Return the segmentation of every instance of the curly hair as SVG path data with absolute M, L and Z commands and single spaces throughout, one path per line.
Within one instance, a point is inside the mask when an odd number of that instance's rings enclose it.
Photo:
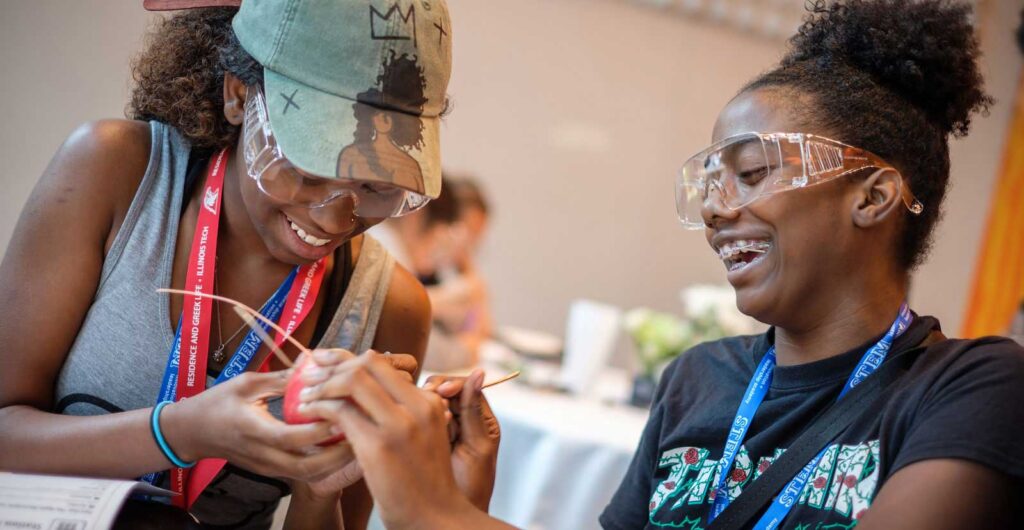
M 807 4 L 810 12 L 796 35 L 790 41 L 790 50 L 778 66 L 750 82 L 742 91 L 771 87 L 796 90 L 798 94 L 809 96 L 812 104 L 799 112 L 844 142 L 871 151 L 897 167 L 926 209 L 920 216 L 906 215 L 896 255 L 901 266 L 910 271 L 923 262 L 930 249 L 934 228 L 941 215 L 943 200 L 948 189 L 950 168 L 948 138 L 966 136 L 973 112 L 986 112 L 993 101 L 983 90 L 983 80 L 977 65 L 979 46 L 971 24 L 971 7 L 949 0 L 850 0 L 831 2 L 816 0 Z
M 367 142 L 373 139 L 372 116 L 386 108 L 394 123 L 391 137 L 396 145 L 409 149 L 419 149 L 423 147 L 422 122 L 419 118 L 427 101 L 425 94 L 426 80 L 423 73 L 424 68 L 418 65 L 418 57 L 404 53 L 400 55 L 390 49 L 381 66 L 381 71 L 377 78 L 377 87 L 373 87 L 357 95 L 358 104 L 354 105 L 355 114 L 357 119 L 357 128 L 354 134 L 356 142 Z
M 160 20 L 147 38 L 147 48 L 132 63 L 132 76 L 134 84 L 126 114 L 132 119 L 161 121 L 177 128 L 191 143 L 193 147 L 202 150 L 213 150 L 229 146 L 237 139 L 239 128 L 226 120 L 223 113 L 223 77 L 226 72 L 234 75 L 248 86 L 260 86 L 263 79 L 263 67 L 243 49 L 232 30 L 231 21 L 238 8 L 202 8 L 182 11 L 168 18 Z
M 424 222 L 423 229 L 426 230 L 437 225 L 452 225 L 458 221 L 461 209 L 457 198 L 450 186 L 445 185 L 437 198 L 429 201 L 423 209 Z

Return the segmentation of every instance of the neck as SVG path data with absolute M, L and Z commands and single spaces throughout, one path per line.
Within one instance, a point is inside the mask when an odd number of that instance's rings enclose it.
M 238 149 L 231 149 L 228 154 L 226 170 L 222 192 L 217 254 L 221 264 L 229 264 L 230 268 L 254 266 L 269 266 L 284 268 L 290 270 L 290 266 L 280 262 L 271 255 L 248 213 L 242 194 L 240 178 L 249 178 L 245 173 L 244 166 L 238 155 Z M 202 199 L 203 189 L 199 188 L 193 199 L 198 207 Z
M 877 285 L 866 285 L 862 283 L 818 307 L 808 306 L 802 308 L 803 314 L 813 315 L 810 319 L 797 325 L 778 325 L 775 330 L 775 347 L 779 365 L 796 365 L 815 361 L 838 355 L 857 347 L 885 332 L 896 318 L 900 305 L 905 301 L 907 294 L 907 282 L 906 278 L 895 284 L 891 279 L 886 282 L 869 282 Z

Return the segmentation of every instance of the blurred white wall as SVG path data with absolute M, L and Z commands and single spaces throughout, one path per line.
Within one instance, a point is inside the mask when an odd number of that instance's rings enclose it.
M 491 281 L 498 322 L 562 331 L 569 301 L 587 296 L 626 307 L 645 305 L 673 311 L 679 307 L 677 290 L 693 282 L 724 282 L 723 269 L 699 233 L 684 232 L 675 221 L 671 178 L 684 157 L 706 145 L 718 110 L 744 82 L 779 59 L 785 43 L 618 0 L 449 0 L 454 25 L 455 67 L 451 88 L 456 107 L 444 128 L 444 155 L 449 168 L 478 175 L 490 193 L 497 213 L 481 264 Z M 0 151 L 6 167 L 0 176 L 0 247 L 5 249 L 22 204 L 56 148 L 76 125 L 90 119 L 122 116 L 127 94 L 129 58 L 138 52 L 149 15 L 138 0 L 5 0 L 0 5 Z M 1011 34 L 1019 20 L 1020 0 L 988 0 L 980 13 L 989 89 L 999 100 L 989 117 L 976 120 L 971 137 L 954 144 L 954 185 L 932 259 L 918 274 L 913 307 L 941 317 L 948 331 L 957 332 L 1000 155 L 1021 60 Z
M 0 172 L 0 248 L 5 250 L 16 221 L 26 198 L 55 151 L 78 124 L 103 117 L 123 117 L 129 86 L 129 59 L 140 50 L 147 21 L 151 15 L 142 9 L 140 0 L 3 0 L 0 4 L 0 153 L 5 166 Z

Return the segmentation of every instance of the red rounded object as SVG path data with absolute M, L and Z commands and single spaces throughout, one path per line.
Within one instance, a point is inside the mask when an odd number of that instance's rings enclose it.
M 305 424 L 323 421 L 318 418 L 306 416 L 298 412 L 298 408 L 301 403 L 299 395 L 305 385 L 301 378 L 303 371 L 308 369 L 315 368 L 315 364 L 308 355 L 303 355 L 297 364 L 287 384 L 284 396 L 283 411 L 284 420 L 290 424 Z M 345 433 L 338 435 L 318 444 L 320 446 L 326 446 L 338 443 L 346 439 Z

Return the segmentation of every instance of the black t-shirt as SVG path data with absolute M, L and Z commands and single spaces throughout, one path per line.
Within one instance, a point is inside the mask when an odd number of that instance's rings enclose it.
M 909 360 L 909 369 L 883 392 L 884 405 L 876 411 L 866 411 L 831 444 L 781 528 L 793 529 L 852 528 L 888 477 L 909 464 L 928 459 L 949 458 L 972 460 L 1020 480 L 1024 474 L 1024 348 L 1003 337 L 972 340 L 944 340 L 931 345 Z M 774 339 L 771 330 L 764 335 L 729 338 L 697 346 L 672 362 L 660 383 L 642 439 L 625 478 L 599 520 L 604 529 L 705 528 L 717 479 L 714 472 L 738 405 L 756 367 Z M 879 337 L 848 353 L 803 365 L 776 367 L 768 394 L 756 414 L 730 471 L 729 494 L 733 499 L 778 457 L 819 412 L 832 405 L 861 356 Z M 893 346 L 893 353 L 911 349 L 931 329 L 940 329 L 934 317 L 918 317 Z

